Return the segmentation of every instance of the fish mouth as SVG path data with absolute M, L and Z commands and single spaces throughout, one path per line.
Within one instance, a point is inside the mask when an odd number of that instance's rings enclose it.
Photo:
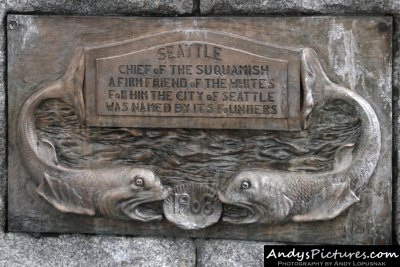
M 158 221 L 162 220 L 162 201 L 158 200 L 147 200 L 145 201 L 137 202 L 132 204 L 131 201 L 127 201 L 123 206 L 122 209 L 123 213 L 131 219 L 136 220 L 142 221 L 143 222 L 154 221 Z
M 236 224 L 245 224 L 257 222 L 255 210 L 249 205 L 248 205 L 241 203 L 237 203 L 233 204 L 224 204 L 223 211 L 222 220 L 229 223 Z
M 144 222 L 155 221 L 161 221 L 163 217 L 162 215 L 163 213 L 163 200 L 171 193 L 171 188 L 165 186 L 160 192 L 143 194 L 142 193 L 140 198 L 136 198 L 130 199 L 121 203 L 121 210 L 125 215 L 131 219 L 140 221 Z
M 218 192 L 219 199 L 223 204 L 223 208 L 222 221 L 234 224 L 246 224 L 253 223 L 257 222 L 258 218 L 256 210 L 251 203 L 235 202 L 231 200 L 222 192 Z

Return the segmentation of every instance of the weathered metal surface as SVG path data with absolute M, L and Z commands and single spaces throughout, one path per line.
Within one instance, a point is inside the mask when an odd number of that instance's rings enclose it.
M 9 105 L 10 136 L 9 229 L 27 231 L 144 234 L 245 238 L 308 242 L 355 243 L 390 243 L 390 160 L 390 152 L 382 141 L 390 138 L 390 99 L 385 91 L 390 83 L 390 59 L 389 52 L 391 21 L 386 18 L 252 18 L 174 19 L 110 18 L 100 21 L 95 18 L 64 18 L 25 16 L 9 16 L 9 42 Z M 360 221 L 380 221 L 366 233 L 357 231 Z M 31 54 L 32 49 L 39 49 L 45 42 L 47 53 Z M 370 46 L 360 45 L 366 38 L 374 40 Z M 170 222 L 184 229 L 205 229 L 195 231 L 180 230 Z M 22 165 L 24 169 L 22 176 L 17 174 Z M 379 47 L 379 53 L 369 53 Z M 312 35 L 314 29 L 322 33 Z
M 350 206 L 359 201 L 358 196 L 374 171 L 380 155 L 381 141 L 380 125 L 375 112 L 370 104 L 357 94 L 348 89 L 331 82 L 325 74 L 317 58 L 315 51 L 305 48 L 302 53 L 302 75 L 304 96 L 303 111 L 305 119 L 304 125 L 309 128 L 314 116 L 318 116 L 319 108 L 331 103 L 343 102 L 354 107 L 361 124 L 360 135 L 356 151 L 354 152 L 355 143 L 350 142 L 336 149 L 332 171 L 311 174 L 272 170 L 268 169 L 262 170 L 244 170 L 230 180 L 228 187 L 220 192 L 220 198 L 224 203 L 244 208 L 247 212 L 244 217 L 239 217 L 235 214 L 226 216 L 225 220 L 232 223 L 279 223 L 289 220 L 296 222 L 304 222 L 318 220 L 328 220 L 336 217 Z

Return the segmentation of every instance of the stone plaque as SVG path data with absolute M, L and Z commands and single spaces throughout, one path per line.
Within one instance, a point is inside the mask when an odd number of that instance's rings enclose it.
M 8 20 L 9 197 L 8 202 L 8 229 L 12 231 L 149 235 L 246 239 L 309 243 L 370 244 L 391 244 L 391 57 L 391 19 L 384 17 L 232 18 L 111 18 L 32 16 L 9 15 Z

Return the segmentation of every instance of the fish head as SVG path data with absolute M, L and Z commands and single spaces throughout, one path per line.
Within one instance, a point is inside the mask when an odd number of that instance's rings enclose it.
M 262 223 L 274 223 L 282 221 L 286 218 L 293 204 L 291 200 L 281 193 L 275 182 L 276 174 L 268 175 L 268 172 L 250 171 L 243 171 L 232 178 L 225 190 L 218 192 L 219 199 L 224 203 L 223 221 L 229 222 L 235 224 Z
M 224 205 L 223 221 L 224 221 L 236 224 L 253 223 L 258 222 L 260 214 L 257 211 L 257 206 L 253 200 L 259 195 L 260 189 L 260 182 L 256 175 L 250 171 L 246 171 L 240 173 L 231 179 L 225 190 L 221 191 L 218 191 L 219 198 Z
M 162 184 L 160 179 L 152 170 L 143 168 L 134 168 L 124 167 L 113 170 L 108 187 L 101 192 L 97 199 L 97 205 L 98 209 L 104 216 L 113 218 L 135 220 L 146 222 L 162 219 L 162 205 L 161 201 L 165 199 L 171 192 L 171 188 Z

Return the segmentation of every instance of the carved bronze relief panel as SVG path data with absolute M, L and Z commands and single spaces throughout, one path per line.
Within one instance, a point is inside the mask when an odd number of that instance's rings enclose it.
M 8 19 L 9 200 L 8 227 L 11 231 L 100 233 L 229 238 L 299 242 L 385 244 L 390 243 L 391 207 L 391 19 L 383 17 L 363 18 L 331 17 L 287 18 L 111 18 L 24 16 L 10 15 Z

